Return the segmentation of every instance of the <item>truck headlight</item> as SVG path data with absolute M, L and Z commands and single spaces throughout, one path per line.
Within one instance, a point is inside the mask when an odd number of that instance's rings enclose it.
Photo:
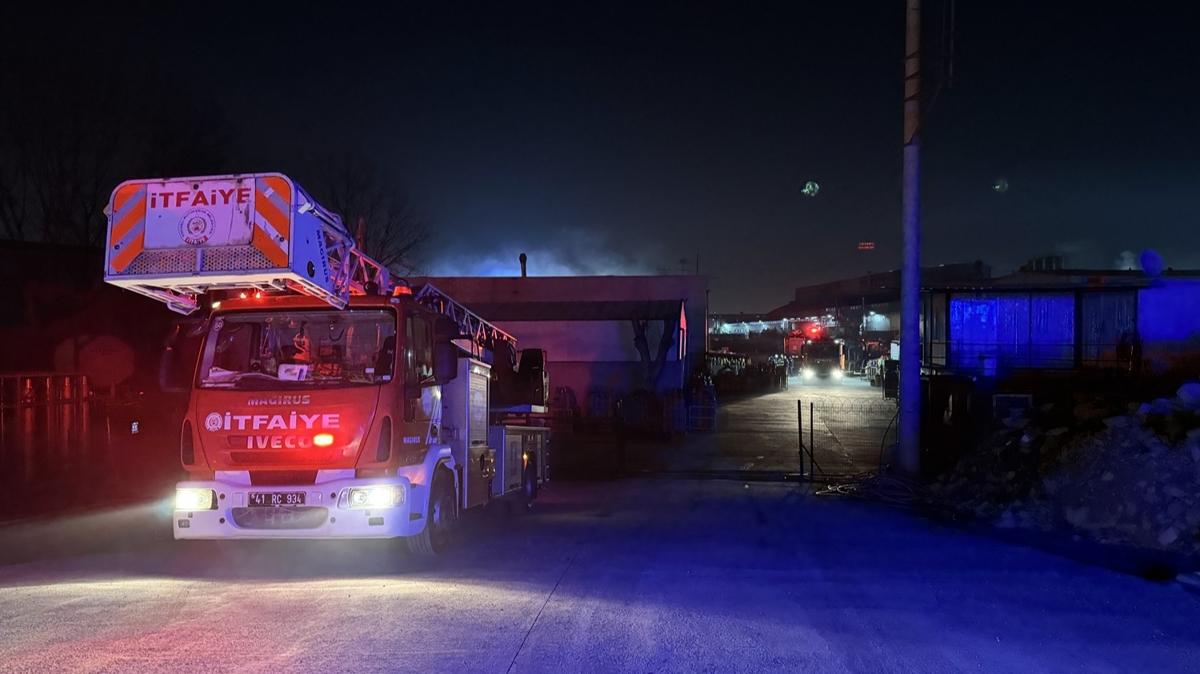
M 811 379 L 815 377 L 816 373 L 814 369 L 810 367 L 806 367 L 802 369 L 802 374 L 805 379 Z
M 216 508 L 216 496 L 214 490 L 205 488 L 181 488 L 176 489 L 175 509 L 182 511 L 191 511 L 212 510 Z
M 393 507 L 401 505 L 405 502 L 405 491 L 403 487 L 398 485 L 375 485 L 367 487 L 355 487 L 349 489 L 347 500 L 348 506 L 353 509 L 372 509 Z
M 844 375 L 843 371 L 839 368 L 835 368 L 831 371 L 831 375 L 833 379 L 841 379 Z

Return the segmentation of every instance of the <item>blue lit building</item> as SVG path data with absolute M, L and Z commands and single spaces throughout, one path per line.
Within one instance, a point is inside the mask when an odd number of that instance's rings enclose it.
M 1142 368 L 1152 371 L 1164 370 L 1200 355 L 1200 271 L 1168 271 L 1153 279 L 1139 271 L 1081 270 L 1046 268 L 968 283 L 932 285 L 925 290 L 922 323 L 923 363 L 928 370 L 993 375 L 1018 370 L 1064 370 L 1084 368 Z

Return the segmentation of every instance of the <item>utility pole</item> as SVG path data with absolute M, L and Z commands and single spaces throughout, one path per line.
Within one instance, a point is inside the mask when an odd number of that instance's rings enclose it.
M 896 468 L 904 475 L 916 477 L 920 470 L 920 426 L 921 404 L 920 365 L 921 352 L 920 333 L 920 279 L 921 269 L 920 254 L 921 242 L 919 196 L 920 99 L 920 0 L 906 0 L 906 31 L 904 69 L 902 210 L 903 232 L 903 253 L 901 277 L 901 313 L 899 383 L 899 445 L 895 460 Z

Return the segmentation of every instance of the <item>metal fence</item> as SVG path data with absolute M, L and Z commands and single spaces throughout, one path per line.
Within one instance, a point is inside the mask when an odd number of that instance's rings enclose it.
M 817 398 L 808 400 L 802 398 L 797 401 L 797 414 L 802 473 L 814 480 L 844 478 L 877 471 L 886 460 L 888 448 L 896 442 L 898 406 L 895 400 L 846 400 Z

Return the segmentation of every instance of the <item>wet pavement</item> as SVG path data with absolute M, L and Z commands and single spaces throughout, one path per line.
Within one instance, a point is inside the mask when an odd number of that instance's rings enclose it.
M 305 672 L 309 671 L 520 672 L 608 671 L 633 672 L 936 672 L 1193 671 L 1200 660 L 1200 600 L 1177 585 L 1157 584 L 954 530 L 863 502 L 822 499 L 791 483 L 632 479 L 605 483 L 551 485 L 534 511 L 496 509 L 470 519 L 455 550 L 434 565 L 417 565 L 394 545 L 355 542 L 172 542 L 167 512 L 152 504 L 0 529 L 0 671 Z
M 150 501 L 0 526 L 0 671 L 410 671 L 551 672 L 574 671 L 687 672 L 836 671 L 893 672 L 1190 671 L 1200 659 L 1200 599 L 1174 584 L 1158 584 L 939 525 L 870 503 L 815 496 L 807 484 L 675 477 L 550 484 L 532 510 L 498 503 L 467 518 L 456 546 L 440 560 L 422 564 L 388 541 L 172 541 L 169 501 Z M 824 439 L 829 465 L 859 466 L 847 446 L 864 446 L 878 421 L 879 390 L 848 380 L 797 386 L 766 395 L 726 401 L 715 432 L 668 447 L 662 457 L 702 473 L 794 471 L 798 466 L 797 398 L 821 410 L 813 437 Z M 174 447 L 147 442 L 151 458 Z M 142 487 L 170 480 L 143 475 Z M 67 452 L 72 443 L 51 444 L 53 452 Z
M 95 401 L 88 403 L 43 403 L 0 406 L 0 521 L 65 512 L 139 499 L 169 489 L 182 473 L 178 460 L 178 433 L 182 404 L 159 404 L 155 401 L 136 401 L 113 404 Z

